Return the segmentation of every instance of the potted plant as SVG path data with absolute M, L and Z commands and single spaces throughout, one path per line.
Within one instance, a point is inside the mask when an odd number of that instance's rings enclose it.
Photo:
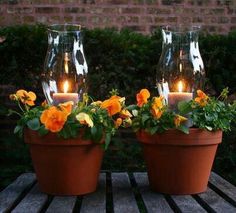
M 17 135 L 24 136 L 25 143 L 29 144 L 33 164 L 41 191 L 49 194 L 58 195 L 77 195 L 86 194 L 95 191 L 100 170 L 101 163 L 103 158 L 104 150 L 108 147 L 112 135 L 114 135 L 116 130 L 128 117 L 124 109 L 124 103 L 125 99 L 115 95 L 104 101 L 98 101 L 90 103 L 88 95 L 84 94 L 83 99 L 76 104 L 70 101 L 56 105 L 50 105 L 45 102 L 40 106 L 35 106 L 36 95 L 32 92 L 28 92 L 24 90 L 19 90 L 14 94 L 10 95 L 11 99 L 17 102 L 21 112 L 10 110 L 10 114 L 17 114 L 20 118 L 14 131 Z
M 196 97 L 192 100 L 178 102 L 178 114 L 165 103 L 163 96 L 150 98 L 150 92 L 146 89 L 142 89 L 137 95 L 137 105 L 133 105 L 129 107 L 132 111 L 134 115 L 132 125 L 143 148 L 144 158 L 146 163 L 150 186 L 152 190 L 163 193 L 172 194 L 194 194 L 206 191 L 208 181 L 218 144 L 222 141 L 222 131 L 226 131 L 230 130 L 230 123 L 235 119 L 236 111 L 236 103 L 232 104 L 223 102 L 226 98 L 228 92 L 226 88 L 218 98 L 210 97 L 198 89 Z M 192 122 L 192 126 L 190 129 L 188 120 Z M 189 117 L 182 116 L 187 114 Z

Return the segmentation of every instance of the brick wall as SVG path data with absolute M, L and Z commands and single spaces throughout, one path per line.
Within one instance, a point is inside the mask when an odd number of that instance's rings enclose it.
M 67 22 L 72 23 L 79 23 L 87 28 L 102 27 L 115 27 L 119 29 L 127 27 L 136 31 L 148 34 L 157 27 L 169 24 L 175 24 L 179 23 L 183 24 L 188 23 L 198 24 L 202 25 L 205 30 L 212 33 L 227 33 L 236 28 L 236 0 L 0 0 L 0 25 L 9 25 L 25 23 L 33 24 L 38 23 L 50 24 L 51 23 L 62 23 Z

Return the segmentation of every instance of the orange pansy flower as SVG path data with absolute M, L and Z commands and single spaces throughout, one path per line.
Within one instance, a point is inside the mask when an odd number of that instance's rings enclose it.
M 132 115 L 127 109 L 123 109 L 119 114 L 122 119 L 123 117 L 123 119 L 132 117 Z
M 18 90 L 16 93 L 16 95 L 20 100 L 23 104 L 27 104 L 27 105 L 31 106 L 35 105 L 34 101 L 36 100 L 36 96 L 35 93 L 30 91 L 31 92 L 28 92 L 24 90 Z
M 174 119 L 175 126 L 178 127 L 179 127 L 181 123 L 186 121 L 188 119 L 184 117 L 179 115 L 176 115 Z
M 137 104 L 140 108 L 141 107 L 144 105 L 142 104 L 146 104 L 149 97 L 150 97 L 150 93 L 147 89 L 143 89 L 136 95 Z
M 46 129 L 50 130 L 52 132 L 59 132 L 63 127 L 67 119 L 67 114 L 63 111 L 54 106 L 53 106 L 48 109 L 44 110 L 40 118 L 40 121 L 44 124 Z
M 117 128 L 122 124 L 123 120 L 121 118 L 117 118 L 115 122 L 114 120 L 115 126 L 115 128 Z
M 207 103 L 209 98 L 203 91 L 199 90 L 197 90 L 197 97 L 193 100 L 196 102 L 201 106 L 203 107 L 206 106 Z
M 115 114 L 120 112 L 122 107 L 121 106 L 121 102 L 120 104 L 119 98 L 116 98 L 119 96 L 114 97 L 113 95 L 111 98 L 102 102 L 101 107 L 102 108 L 107 110 L 109 115 L 111 115 L 109 116 L 115 115 Z
M 163 112 L 162 110 L 154 107 L 151 108 L 151 112 L 153 116 L 153 117 L 158 119 L 162 116 Z
M 47 100 L 44 100 L 41 104 L 42 107 L 46 108 L 48 105 Z
M 69 101 L 64 103 L 59 104 L 60 109 L 66 113 L 68 117 L 69 114 L 70 116 L 74 103 L 73 101 Z
M 151 112 L 154 117 L 155 118 L 159 119 L 162 115 L 163 113 L 163 109 L 164 105 L 163 104 L 163 99 L 165 99 L 161 96 L 159 97 L 154 97 L 153 103 L 151 107 Z

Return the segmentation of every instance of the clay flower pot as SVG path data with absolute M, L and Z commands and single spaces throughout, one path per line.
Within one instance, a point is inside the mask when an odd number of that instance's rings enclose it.
M 79 137 L 75 139 L 66 139 L 59 138 L 56 134 L 50 133 L 44 136 L 39 136 L 37 132 L 29 129 L 26 129 L 24 133 L 25 143 L 29 144 L 31 156 L 38 181 L 40 189 L 43 192 L 54 195 L 80 195 L 90 193 L 96 190 L 101 164 L 103 158 L 104 152 L 100 145 L 87 140 L 84 140 Z
M 149 181 L 151 189 L 158 192 L 175 195 L 194 194 L 203 192 L 207 189 L 207 185 L 214 159 L 217 148 L 222 139 L 222 131 L 211 132 L 195 128 L 191 128 L 189 134 L 185 134 L 177 130 L 169 130 L 164 133 L 151 135 L 143 131 L 137 132 L 137 137 L 143 146 L 144 157 L 147 167 Z

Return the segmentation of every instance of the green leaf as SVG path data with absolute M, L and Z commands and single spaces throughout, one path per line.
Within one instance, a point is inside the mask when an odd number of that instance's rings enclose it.
M 83 136 L 83 139 L 88 140 L 92 139 L 91 138 L 91 136 L 90 132 L 91 132 L 90 128 L 85 128 Z
M 158 128 L 157 126 L 153 127 L 148 128 L 148 132 L 152 135 L 155 134 Z
M 181 114 L 186 114 L 192 111 L 192 108 L 190 103 L 185 101 L 182 101 L 178 103 L 178 109 Z
M 34 118 L 34 119 L 27 121 L 27 124 L 28 128 L 32 129 L 33 130 L 38 130 L 40 127 L 40 123 L 38 118 Z
M 184 125 L 180 125 L 177 129 L 185 133 L 185 134 L 189 134 L 189 128 Z
M 90 131 L 91 131 L 92 136 L 96 136 L 97 130 L 96 126 L 93 126 Z
M 111 133 L 106 133 L 105 138 L 105 149 L 106 151 L 111 141 Z
M 47 134 L 48 132 L 47 128 L 46 130 L 45 127 L 43 125 L 38 129 L 38 133 L 42 136 Z
M 130 105 L 125 108 L 130 111 L 131 111 L 138 108 L 137 105 Z
M 17 125 L 14 130 L 14 134 L 16 134 L 21 131 L 22 131 L 23 127 L 19 125 Z
M 149 119 L 149 115 L 147 114 L 143 114 L 142 117 L 142 124 L 146 123 L 144 122 L 147 121 Z

